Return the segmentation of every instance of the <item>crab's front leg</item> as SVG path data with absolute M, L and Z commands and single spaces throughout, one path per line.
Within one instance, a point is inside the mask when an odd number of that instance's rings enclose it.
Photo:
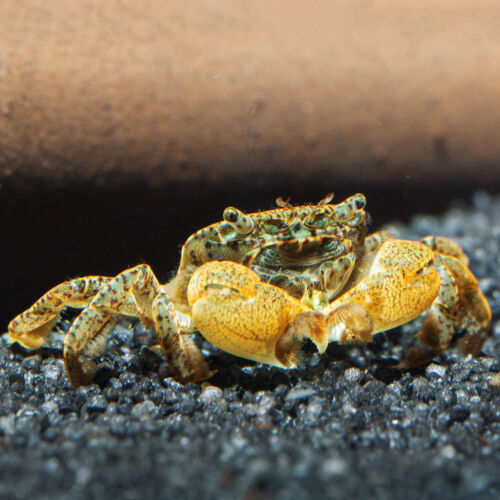
M 86 358 L 91 357 L 103 349 L 108 331 L 106 327 L 110 318 L 132 299 L 137 313 L 145 325 L 154 325 L 160 344 L 164 349 L 168 364 L 175 377 L 184 382 L 204 380 L 213 374 L 199 349 L 188 335 L 182 335 L 186 329 L 192 329 L 189 317 L 176 312 L 173 304 L 165 293 L 148 265 L 139 265 L 121 273 L 107 283 L 81 313 L 72 325 L 65 338 L 64 353 L 65 364 L 72 387 L 76 387 L 88 381 Z
M 289 295 L 282 289 L 270 284 L 262 282 L 257 274 L 245 266 L 230 261 L 208 262 L 198 269 L 191 279 L 188 289 L 188 298 L 193 320 L 197 328 L 207 340 L 217 347 L 236 356 L 272 365 L 290 368 L 296 365 L 301 342 L 306 337 L 310 338 L 317 346 L 321 353 L 327 348 L 328 338 L 323 316 Z
M 443 328 L 448 328 L 449 319 L 456 313 L 452 309 L 456 307 L 456 289 L 449 290 L 454 284 L 445 269 L 440 274 L 433 262 L 434 254 L 429 247 L 421 243 L 403 240 L 389 239 L 383 243 L 374 260 L 367 275 L 352 288 L 338 299 L 331 303 L 324 312 L 328 318 L 329 340 L 344 343 L 370 340 L 373 334 L 393 328 L 412 320 L 427 310 L 435 303 L 435 313 L 438 322 L 443 322 Z M 450 332 L 446 331 L 446 341 Z

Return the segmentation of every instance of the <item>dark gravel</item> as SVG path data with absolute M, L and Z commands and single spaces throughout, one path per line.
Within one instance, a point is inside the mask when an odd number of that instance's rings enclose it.
M 13 346 L 0 348 L 0 499 L 184 498 L 251 499 L 327 498 L 500 499 L 500 251 L 500 199 L 478 193 L 472 206 L 457 206 L 441 217 L 417 217 L 407 226 L 391 226 L 400 236 L 418 238 L 430 233 L 454 237 L 471 257 L 471 266 L 491 304 L 494 317 L 491 335 L 478 359 L 464 358 L 453 348 L 426 367 L 402 372 L 390 367 L 404 339 L 410 339 L 418 326 L 410 325 L 378 336 L 376 342 L 362 348 L 331 346 L 322 358 L 311 351 L 297 370 L 286 371 L 242 361 L 205 346 L 218 373 L 209 384 L 181 385 L 171 378 L 162 358 L 146 346 L 150 335 L 134 325 L 134 335 L 123 326 L 117 327 L 116 347 L 102 359 L 94 385 L 70 391 L 59 349 L 46 349 L 34 354 Z

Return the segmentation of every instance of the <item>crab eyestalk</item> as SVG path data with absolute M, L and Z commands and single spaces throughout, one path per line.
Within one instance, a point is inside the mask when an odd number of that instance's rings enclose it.
M 224 222 L 221 223 L 218 229 L 218 233 L 221 239 L 225 241 L 236 239 L 239 237 L 247 235 L 254 230 L 254 223 L 251 217 L 248 216 L 239 210 L 233 207 L 227 207 L 223 213 Z
M 334 206 L 333 215 L 336 220 L 340 222 L 344 222 L 349 220 L 353 218 L 358 210 L 362 210 L 366 205 L 366 199 L 364 195 L 360 194 L 356 194 L 348 198 L 343 202 L 339 204 Z

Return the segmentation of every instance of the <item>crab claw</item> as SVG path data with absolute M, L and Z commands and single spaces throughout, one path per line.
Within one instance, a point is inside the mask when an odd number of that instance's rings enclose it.
M 319 351 L 324 351 L 328 342 L 328 336 L 322 315 L 314 311 L 276 286 L 261 282 L 259 277 L 255 272 L 244 266 L 230 261 L 208 262 L 199 268 L 193 276 L 188 286 L 188 299 L 194 323 L 203 336 L 215 346 L 234 355 L 260 362 L 288 368 L 296 366 L 302 340 L 307 337 L 317 344 Z

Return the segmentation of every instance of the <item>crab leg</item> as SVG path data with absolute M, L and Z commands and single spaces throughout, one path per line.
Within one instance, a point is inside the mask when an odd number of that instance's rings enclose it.
M 89 302 L 112 278 L 96 276 L 88 276 L 61 283 L 47 292 L 28 309 L 14 318 L 7 327 L 12 341 L 16 341 L 28 348 L 36 349 L 43 345 L 46 337 L 56 322 L 61 311 L 68 306 L 79 308 L 86 306 Z
M 152 313 L 158 340 L 163 349 L 168 364 L 176 379 L 185 382 L 193 382 L 205 380 L 211 377 L 216 372 L 210 370 L 208 364 L 190 335 L 182 335 L 186 331 L 194 331 L 194 326 L 190 317 L 175 310 L 174 304 L 165 293 L 159 293 L 153 303 Z
M 427 246 L 436 253 L 442 254 L 453 257 L 457 259 L 465 266 L 469 266 L 469 260 L 467 256 L 462 249 L 456 242 L 449 238 L 438 236 L 429 235 L 421 239 L 420 241 Z
M 420 241 L 439 254 L 440 260 L 452 274 L 457 284 L 459 296 L 459 314 L 457 326 L 466 328 L 466 333 L 459 339 L 459 348 L 465 354 L 478 355 L 487 337 L 492 316 L 490 308 L 486 299 L 479 289 L 478 282 L 468 267 L 468 258 L 459 245 L 451 239 L 444 237 L 427 236 Z
M 154 324 L 159 340 L 166 353 L 167 360 L 175 376 L 184 381 L 208 378 L 211 374 L 207 364 L 197 346 L 181 334 L 181 329 L 186 326 L 186 318 L 177 313 L 148 265 L 140 265 L 122 272 L 107 282 L 95 296 L 91 303 L 83 310 L 72 325 L 65 338 L 64 355 L 66 370 L 73 388 L 88 382 L 93 374 L 94 366 L 87 358 L 94 356 L 103 350 L 109 330 L 106 325 L 114 313 L 119 312 L 132 295 L 136 308 L 136 312 L 146 326 Z
M 411 348 L 406 354 L 399 366 L 401 368 L 413 367 L 427 362 L 433 359 L 448 347 L 451 341 L 456 328 L 457 317 L 459 302 L 459 293 L 456 281 L 451 272 L 447 269 L 439 255 L 436 255 L 434 265 L 439 274 L 441 285 L 437 296 L 428 311 L 425 317 L 421 328 L 417 335 L 422 346 L 416 346 Z
M 469 354 L 478 355 L 488 335 L 491 320 L 492 316 L 490 308 L 486 299 L 479 289 L 477 280 L 469 269 L 458 259 L 450 256 L 440 255 L 442 262 L 455 278 L 458 288 L 460 304 L 460 309 L 463 313 L 459 320 L 459 326 L 465 326 L 466 332 L 459 342 L 460 350 L 465 354 Z

